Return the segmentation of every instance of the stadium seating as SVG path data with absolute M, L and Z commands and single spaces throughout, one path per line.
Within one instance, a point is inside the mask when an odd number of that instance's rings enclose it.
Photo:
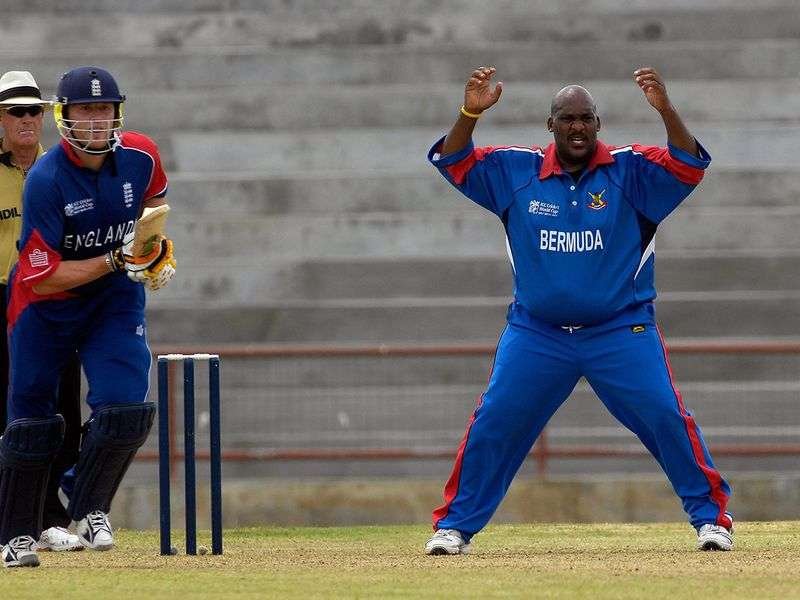
M 557 2 L 512 0 L 300 1 L 65 0 L 55 9 L 46 0 L 30 0 L 17 12 L 7 7 L 0 48 L 33 73 L 44 90 L 53 91 L 59 73 L 72 65 L 98 62 L 115 73 L 128 96 L 126 127 L 150 133 L 160 146 L 170 175 L 171 233 L 180 265 L 175 283 L 150 299 L 149 328 L 152 343 L 223 343 L 492 343 L 501 329 L 512 286 L 501 227 L 494 218 L 458 195 L 425 162 L 426 151 L 456 116 L 466 74 L 478 64 L 495 64 L 506 87 L 502 101 L 481 120 L 476 137 L 480 144 L 548 144 L 545 122 L 551 94 L 565 83 L 583 83 L 594 93 L 603 122 L 602 138 L 611 143 L 664 143 L 663 127 L 630 78 L 634 67 L 652 64 L 666 77 L 671 98 L 715 159 L 704 183 L 659 230 L 656 247 L 660 318 L 667 338 L 794 336 L 799 329 L 797 260 L 800 256 L 800 174 L 799 12 L 793 0 L 722 0 Z M 331 446 L 454 447 L 490 366 L 488 356 L 467 359 L 341 360 L 227 361 L 225 366 L 226 432 L 229 447 Z M 673 357 L 677 378 L 711 441 L 788 441 L 800 431 L 798 357 Z M 552 425 L 553 442 L 633 443 L 582 386 Z M 424 464 L 408 460 L 369 466 L 318 464 L 259 467 L 270 472 L 443 474 L 450 460 Z M 795 458 L 727 459 L 718 461 L 727 469 L 788 469 Z M 552 466 L 566 471 L 657 467 L 647 460 L 621 467 L 621 462 Z M 251 473 L 255 466 L 231 466 L 231 473 Z

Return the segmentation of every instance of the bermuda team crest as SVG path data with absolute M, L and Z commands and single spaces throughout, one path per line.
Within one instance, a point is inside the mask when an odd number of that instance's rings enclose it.
M 592 201 L 586 205 L 593 210 L 601 210 L 607 206 L 607 202 L 602 199 L 602 197 L 606 191 L 604 188 L 600 193 L 594 194 L 590 192 L 587 192 L 592 199 Z

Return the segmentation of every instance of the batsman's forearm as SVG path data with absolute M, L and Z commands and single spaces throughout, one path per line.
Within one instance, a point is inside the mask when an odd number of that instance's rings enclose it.
M 694 137 L 683 122 L 680 116 L 674 107 L 670 106 L 669 108 L 660 113 L 665 127 L 669 144 L 681 149 L 695 156 L 698 156 L 698 150 L 697 143 Z
M 457 152 L 467 146 L 471 139 L 473 131 L 478 120 L 461 114 L 447 135 L 441 147 L 440 154 L 445 155 L 451 154 Z
M 159 197 L 154 197 L 146 199 L 142 204 L 142 209 L 147 208 L 152 208 L 163 205 L 167 203 L 165 196 L 157 196 Z
M 53 273 L 47 278 L 33 286 L 33 292 L 43 295 L 62 292 L 93 281 L 109 273 L 109 269 L 104 255 L 82 260 L 62 261 Z

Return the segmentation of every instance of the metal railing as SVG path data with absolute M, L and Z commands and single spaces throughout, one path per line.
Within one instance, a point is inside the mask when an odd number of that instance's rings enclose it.
M 464 344 L 425 344 L 335 345 L 303 344 L 224 344 L 206 345 L 158 344 L 151 348 L 153 354 L 214 352 L 223 358 L 252 358 L 271 359 L 304 358 L 424 357 L 491 356 L 496 350 L 495 344 L 481 343 Z M 376 448 L 239 449 L 222 451 L 224 461 L 246 462 L 253 461 L 360 460 L 380 461 L 393 460 L 453 459 L 456 452 L 456 447 L 449 449 Z M 800 355 L 800 339 L 679 339 L 668 343 L 669 354 L 718 355 Z M 528 455 L 536 462 L 538 475 L 546 474 L 549 460 L 563 458 L 636 458 L 648 455 L 644 448 L 617 447 L 606 445 L 550 445 L 546 427 Z M 800 443 L 763 443 L 753 444 L 735 443 L 710 445 L 710 451 L 716 456 L 758 457 L 771 456 L 800 456 Z M 175 429 L 171 428 L 170 460 L 171 472 L 175 474 L 175 465 L 184 459 L 178 448 Z M 175 374 L 170 372 L 170 422 L 175 423 Z M 156 451 L 141 449 L 138 459 L 153 461 L 159 457 Z M 208 460 L 209 452 L 200 450 L 195 454 L 199 460 Z

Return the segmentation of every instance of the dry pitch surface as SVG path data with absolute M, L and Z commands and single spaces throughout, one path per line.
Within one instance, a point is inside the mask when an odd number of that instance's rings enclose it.
M 472 556 L 425 557 L 420 551 L 430 531 L 424 526 L 341 528 L 264 528 L 227 531 L 225 556 L 159 557 L 155 532 L 118 531 L 118 548 L 110 552 L 44 553 L 39 569 L 8 569 L 0 575 L 5 598 L 109 598 L 113 600 L 153 598 L 410 598 L 646 598 L 693 599 L 719 597 L 729 599 L 800 598 L 800 522 L 737 523 L 736 550 L 726 553 L 695 552 L 693 531 L 685 524 L 636 524 L 492 526 L 475 538 Z

